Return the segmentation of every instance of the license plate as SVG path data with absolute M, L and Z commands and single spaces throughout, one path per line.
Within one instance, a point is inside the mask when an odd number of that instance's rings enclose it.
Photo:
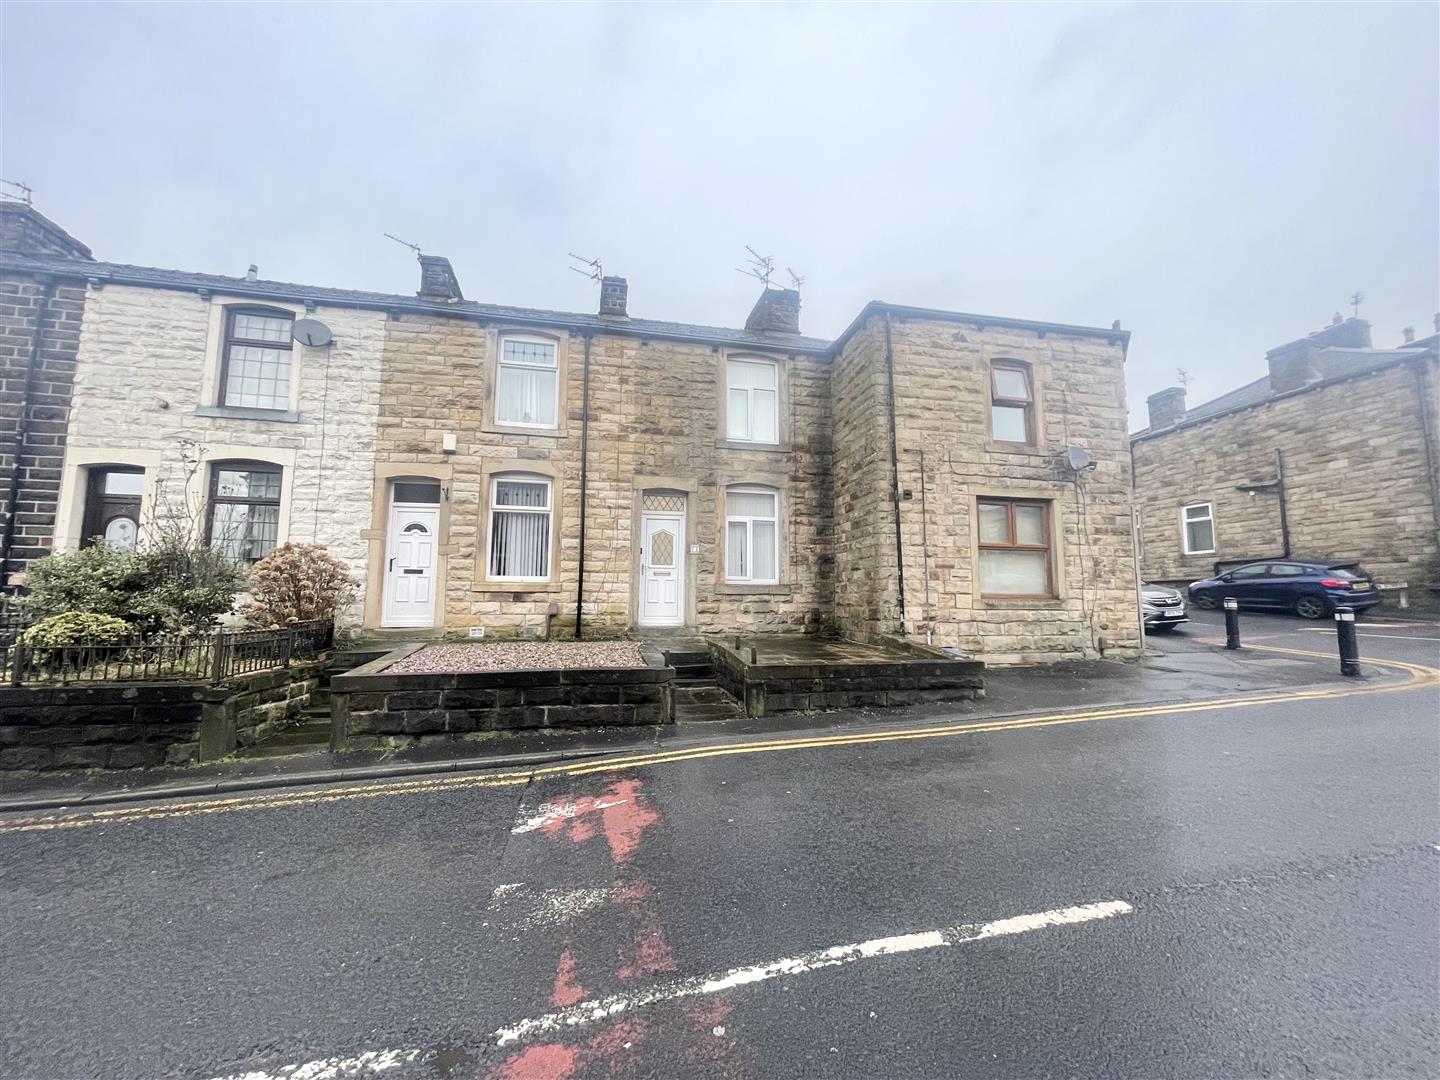
M 1167 618 L 1176 618 L 1183 617 L 1183 612 L 1175 610 L 1163 612 L 1163 616 Z
M 1357 581 L 1352 581 L 1351 586 L 1352 591 L 1365 590 L 1369 589 L 1372 584 L 1368 581 Z

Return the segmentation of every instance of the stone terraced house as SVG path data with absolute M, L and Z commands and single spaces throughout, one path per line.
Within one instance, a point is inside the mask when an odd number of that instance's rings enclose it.
M 1128 334 L 1109 330 L 872 303 L 834 341 L 802 336 L 794 290 L 765 289 L 741 330 L 631 318 L 622 278 L 603 279 L 598 312 L 582 315 L 467 302 L 447 259 L 421 255 L 421 288 L 410 297 L 100 263 L 81 244 L 47 246 L 35 238 L 46 229 L 65 235 L 29 208 L 3 207 L 7 221 L 2 332 L 21 339 L 31 317 L 14 296 L 64 322 L 70 365 L 29 406 L 10 400 L 12 378 L 24 381 L 24 348 L 3 355 L 7 406 L 30 416 L 32 435 L 17 428 L 21 499 L 10 498 L 9 515 L 33 531 L 9 550 L 10 587 L 23 584 L 23 561 L 104 538 L 132 544 L 157 513 L 191 512 L 215 542 L 251 562 L 285 539 L 324 543 L 365 583 L 348 621 L 378 635 L 599 635 L 643 628 L 681 632 L 841 632 L 865 640 L 902 635 L 967 650 L 994 662 L 1133 655 L 1140 649 L 1123 363 Z M 25 457 L 44 417 L 43 469 Z M 31 480 L 50 486 L 32 501 Z
M 1268 351 L 1266 375 L 1206 404 L 1186 409 L 1184 388 L 1172 387 L 1149 397 L 1149 426 L 1131 436 L 1142 571 L 1147 580 L 1180 583 L 1211 576 L 1219 565 L 1270 559 L 1358 561 L 1373 573 L 1395 603 L 1434 608 L 1440 583 L 1440 397 L 1440 316 L 1436 317 L 1436 334 L 1418 341 L 1408 329 L 1399 348 L 1373 348 L 1369 323 L 1337 316 L 1327 328 Z

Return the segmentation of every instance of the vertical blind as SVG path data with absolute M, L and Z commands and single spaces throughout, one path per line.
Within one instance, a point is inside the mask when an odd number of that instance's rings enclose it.
M 726 497 L 727 530 L 726 535 L 726 575 L 728 579 L 770 582 L 778 581 L 778 536 L 776 506 L 776 495 L 772 492 L 727 490 Z
M 547 577 L 550 545 L 550 484 L 544 481 L 501 480 L 496 481 L 492 508 L 490 576 L 496 578 L 525 578 L 542 579 Z

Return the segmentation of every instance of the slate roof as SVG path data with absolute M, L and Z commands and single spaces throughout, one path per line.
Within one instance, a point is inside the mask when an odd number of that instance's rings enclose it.
M 228 295 L 274 300 L 313 301 L 318 305 L 367 308 L 426 314 L 459 314 L 482 321 L 540 325 L 714 344 L 737 344 L 810 353 L 827 353 L 832 345 L 830 340 L 794 334 L 755 331 L 635 318 L 621 319 L 590 314 L 545 310 L 464 301 L 445 303 L 412 296 L 324 287 L 105 262 L 82 261 L 61 257 L 33 256 L 5 253 L 0 261 L 8 269 L 137 286 L 195 291 L 203 289 Z
M 1413 347 L 1391 349 L 1327 347 L 1315 350 L 1310 357 L 1319 377 L 1302 390 L 1379 370 L 1427 354 L 1428 349 Z M 1180 424 L 1162 430 L 1168 432 L 1230 412 L 1259 405 L 1277 396 L 1272 390 L 1268 373 L 1260 378 L 1210 401 L 1187 410 Z M 1131 439 L 1137 439 L 1152 434 L 1148 427 L 1132 434 Z

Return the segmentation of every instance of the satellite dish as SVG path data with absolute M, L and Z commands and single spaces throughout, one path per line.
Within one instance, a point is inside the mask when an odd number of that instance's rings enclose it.
M 1092 466 L 1092 458 L 1085 449 L 1078 447 L 1072 446 L 1066 448 L 1066 463 L 1071 470 L 1077 473 Z
M 330 345 L 333 341 L 332 331 L 322 322 L 316 319 L 306 318 L 294 322 L 292 328 L 292 337 L 297 341 L 309 347 L 322 347 Z

